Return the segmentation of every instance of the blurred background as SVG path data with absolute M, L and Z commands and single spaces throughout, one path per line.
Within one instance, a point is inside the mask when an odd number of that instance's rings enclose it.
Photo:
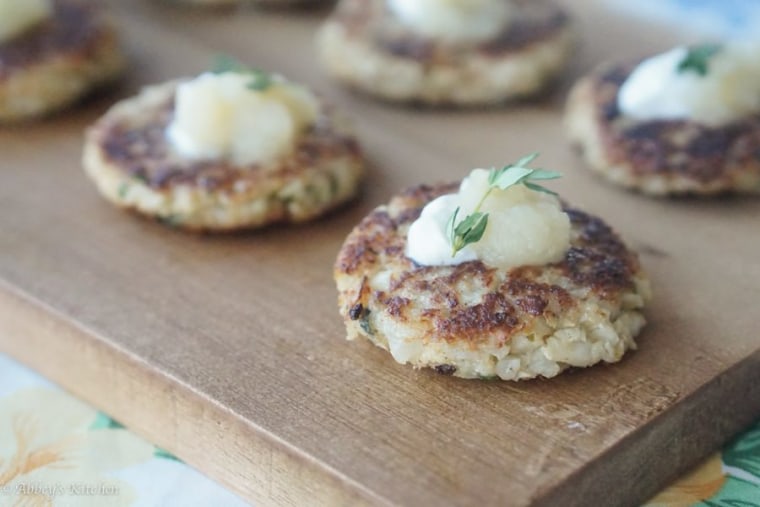
M 645 17 L 665 23 L 671 24 L 681 30 L 698 32 L 703 36 L 719 38 L 760 38 L 760 1 L 756 0 L 639 0 L 635 1 L 625 0 L 606 0 L 613 8 L 621 10 L 630 15 Z

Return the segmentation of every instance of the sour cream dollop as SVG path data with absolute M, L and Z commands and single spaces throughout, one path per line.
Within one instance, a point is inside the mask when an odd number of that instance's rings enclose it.
M 486 41 L 498 35 L 509 23 L 513 15 L 513 9 L 507 1 L 501 0 L 388 0 L 388 7 L 403 24 L 423 35 L 428 37 L 459 42 L 477 42 Z
M 447 225 L 457 207 L 461 207 L 457 222 L 472 212 L 488 189 L 488 170 L 476 169 L 462 182 L 458 193 L 445 195 L 437 198 L 424 207 L 419 218 L 410 226 L 407 237 L 406 256 L 421 265 L 430 266 L 454 265 L 478 259 L 487 265 L 503 269 L 527 265 L 541 265 L 561 261 L 570 246 L 571 225 L 568 215 L 562 211 L 561 203 L 557 197 L 531 190 L 522 185 L 515 185 L 505 190 L 495 189 L 484 202 L 480 210 L 489 214 L 488 224 L 480 241 L 467 246 L 452 257 L 452 246 Z
M 618 96 L 618 107 L 624 115 L 638 120 L 685 119 L 712 126 L 723 125 L 760 111 L 760 45 L 732 43 L 721 46 L 715 54 L 706 59 L 707 70 L 704 76 L 692 69 L 678 69 L 687 56 L 690 48 L 679 47 L 645 60 L 637 66 L 620 88 Z

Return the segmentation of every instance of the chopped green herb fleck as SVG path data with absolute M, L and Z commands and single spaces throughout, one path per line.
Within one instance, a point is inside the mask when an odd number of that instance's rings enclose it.
M 374 330 L 369 320 L 369 316 L 371 312 L 370 310 L 365 308 L 360 318 L 360 326 L 364 332 L 370 335 L 374 335 Z
M 330 191 L 330 197 L 335 197 L 340 189 L 340 182 L 338 181 L 338 177 L 332 174 L 328 174 L 329 187 Z
M 686 56 L 681 61 L 678 65 L 677 70 L 680 73 L 694 72 L 698 75 L 703 77 L 706 76 L 709 70 L 709 60 L 720 51 L 722 46 L 718 44 L 703 44 L 688 48 Z
M 169 227 L 177 227 L 182 223 L 182 219 L 181 215 L 177 214 L 169 214 L 169 215 L 158 217 L 158 221 Z
M 221 55 L 216 58 L 211 70 L 212 73 L 217 74 L 234 73 L 247 76 L 251 79 L 247 86 L 248 89 L 256 91 L 263 91 L 273 85 L 273 80 L 271 75 L 259 69 L 248 67 L 232 57 L 225 55 Z

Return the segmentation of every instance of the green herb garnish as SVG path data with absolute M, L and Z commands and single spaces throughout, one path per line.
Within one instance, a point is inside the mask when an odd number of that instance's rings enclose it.
M 681 61 L 678 65 L 677 70 L 679 73 L 694 72 L 702 77 L 706 76 L 709 70 L 709 60 L 722 49 L 721 45 L 717 44 L 703 44 L 688 48 L 686 56 Z
M 248 76 L 251 80 L 247 85 L 248 89 L 256 91 L 263 91 L 273 85 L 273 80 L 272 76 L 264 71 L 246 66 L 237 60 L 227 55 L 221 55 L 216 58 L 212 67 L 211 72 L 215 74 L 235 73 Z
M 369 335 L 374 335 L 374 330 L 372 325 L 369 320 L 370 311 L 369 309 L 365 309 L 360 318 L 360 326 L 363 331 Z
M 183 217 L 181 215 L 177 214 L 170 213 L 170 214 L 163 216 L 158 216 L 157 219 L 159 222 L 169 227 L 177 227 L 181 225 L 183 221 Z
M 125 182 L 123 182 L 119 185 L 118 190 L 118 197 L 122 200 L 126 198 L 130 188 L 129 184 Z
M 534 182 L 549 180 L 560 178 L 561 174 L 557 172 L 527 167 L 530 163 L 538 157 L 538 153 L 534 153 L 520 159 L 516 163 L 507 165 L 500 169 L 491 168 L 488 179 L 489 187 L 474 209 L 472 214 L 468 215 L 458 223 L 457 219 L 461 210 L 458 206 L 446 225 L 452 247 L 452 257 L 468 245 L 480 241 L 486 229 L 488 222 L 488 213 L 481 212 L 480 209 L 487 198 L 495 188 L 504 190 L 515 185 L 522 184 L 534 191 L 557 195 L 556 193 Z

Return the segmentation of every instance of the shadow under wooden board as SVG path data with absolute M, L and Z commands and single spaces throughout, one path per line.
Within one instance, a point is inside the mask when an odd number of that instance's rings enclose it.
M 491 111 L 432 112 L 385 106 L 330 86 L 315 64 L 311 40 L 321 12 L 188 11 L 144 2 L 112 1 L 135 67 L 128 84 L 120 91 L 92 100 L 79 110 L 36 125 L 0 130 L 0 347 L 248 499 L 261 505 L 584 505 L 601 501 L 609 505 L 634 505 L 643 501 L 760 414 L 760 355 L 755 310 L 760 284 L 759 201 L 751 198 L 652 200 L 607 186 L 584 171 L 564 141 L 559 123 L 562 86 L 545 102 Z M 567 173 L 557 186 L 567 199 L 605 217 L 640 252 L 656 292 L 638 350 L 617 365 L 572 372 L 550 381 L 515 383 L 459 380 L 398 365 L 385 353 L 365 343 L 346 343 L 330 269 L 343 238 L 367 211 L 407 184 L 460 178 L 474 165 L 500 164 L 533 150 L 542 151 L 542 164 Z M 112 100 L 133 92 L 138 85 L 199 72 L 220 51 L 282 71 L 311 84 L 354 115 L 371 164 L 363 199 L 315 224 L 218 237 L 183 234 L 113 209 L 98 197 L 80 169 L 81 132 Z M 634 45 L 637 28 L 592 8 L 590 2 L 573 2 L 586 41 L 573 73 L 606 56 L 634 54 L 666 46 L 651 39 Z

